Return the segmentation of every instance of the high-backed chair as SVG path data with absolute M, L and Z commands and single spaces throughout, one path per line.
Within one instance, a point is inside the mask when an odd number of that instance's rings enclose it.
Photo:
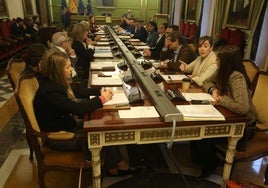
M 25 68 L 25 62 L 23 60 L 19 59 L 11 58 L 8 62 L 7 69 L 6 67 L 7 75 L 8 77 L 11 85 L 14 91 L 15 91 L 17 84 L 18 81 L 21 74 Z
M 259 71 L 257 75 L 257 81 L 255 89 L 252 100 L 257 112 L 257 123 L 255 132 L 252 138 L 246 141 L 246 143 L 245 147 L 243 151 L 236 151 L 235 153 L 233 167 L 237 163 L 243 161 L 252 161 L 260 158 L 264 156 L 268 155 L 268 118 L 267 114 L 268 110 L 268 98 L 265 96 L 268 96 L 268 86 L 267 88 L 268 80 L 268 72 L 263 72 Z M 223 155 L 226 149 L 226 145 L 217 145 L 217 148 L 219 152 L 220 150 Z M 266 179 L 268 184 L 268 168 L 267 170 Z
M 266 156 L 268 155 L 268 114 L 267 116 L 268 110 L 268 98 L 265 96 L 268 96 L 268 89 L 267 85 L 268 81 L 268 73 L 266 72 L 258 72 L 257 77 L 257 81 L 255 89 L 252 100 L 257 112 L 257 126 L 256 124 L 257 129 L 254 134 L 253 138 L 248 141 L 247 142 L 245 149 L 245 151 L 241 152 L 237 152 L 235 155 L 235 160 L 236 158 L 237 162 L 241 161 L 250 160 L 255 160 L 261 157 Z M 265 176 L 265 184 L 268 184 L 268 167 L 267 165 Z
M 40 131 L 35 115 L 33 106 L 33 102 L 34 98 L 39 86 L 38 82 L 34 75 L 24 75 L 20 77 L 17 88 L 15 94 L 18 104 L 24 120 L 29 137 L 30 144 L 34 151 L 37 161 L 38 177 L 39 187 L 44 188 L 45 186 L 45 174 L 49 171 L 77 171 L 77 181 L 79 176 L 79 170 L 81 165 L 86 159 L 82 151 L 66 152 L 61 151 L 53 150 L 47 147 L 42 141 L 49 139 L 63 140 L 74 139 L 74 134 L 72 133 L 60 132 L 45 134 Z M 88 169 L 90 165 L 86 167 Z
M 253 60 L 248 59 L 244 59 L 243 62 L 244 65 L 248 76 L 252 84 L 257 80 L 255 80 L 257 75 L 257 74 L 259 70 L 259 67 L 255 64 Z

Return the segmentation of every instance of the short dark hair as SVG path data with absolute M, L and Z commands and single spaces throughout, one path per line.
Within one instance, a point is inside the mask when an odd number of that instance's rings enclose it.
M 179 31 L 175 31 L 171 33 L 170 32 L 169 38 L 170 36 L 170 41 L 175 42 L 177 39 L 179 43 L 180 44 L 182 45 L 185 44 L 185 41 L 183 37 L 180 33 Z
M 205 41 L 208 41 L 212 47 L 214 45 L 214 41 L 212 37 L 210 36 L 206 36 L 208 35 L 200 37 L 198 43 L 198 47 L 202 45 Z
M 179 31 L 179 26 L 177 25 L 171 25 L 169 26 L 168 27 L 168 28 L 172 28 L 174 32 L 175 31 Z
M 32 44 L 27 48 L 25 52 L 22 56 L 22 58 L 25 62 L 28 65 L 33 66 L 37 66 L 41 59 L 43 55 L 46 51 L 46 47 L 43 44 L 39 43 L 34 43 Z

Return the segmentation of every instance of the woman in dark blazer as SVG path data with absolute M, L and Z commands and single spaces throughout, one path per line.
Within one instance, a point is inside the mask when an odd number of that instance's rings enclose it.
M 72 35 L 73 39 L 72 48 L 74 49 L 78 59 L 77 62 L 77 66 L 81 68 L 83 73 L 82 78 L 87 79 L 89 76 L 89 71 L 90 63 L 93 59 L 94 50 L 93 41 L 89 38 L 88 37 L 88 31 L 84 24 L 79 23 L 75 25 L 72 31 Z
M 70 87 L 70 83 L 72 68 L 70 60 L 66 53 L 55 51 L 49 51 L 42 57 L 41 64 L 41 74 L 37 76 L 39 87 L 33 102 L 36 118 L 41 131 L 45 132 L 69 131 L 75 133 L 75 138 L 69 141 L 54 141 L 46 142 L 47 145 L 53 149 L 68 151 L 84 149 L 88 155 L 87 136 L 86 132 L 82 130 L 83 124 L 83 120 L 77 120 L 73 115 L 81 115 L 88 114 L 97 109 L 102 107 L 104 103 L 112 98 L 113 93 L 110 89 L 106 90 L 98 88 L 94 89 L 82 88 L 77 88 L 74 90 Z M 118 147 L 112 146 L 110 147 L 106 147 L 107 164 L 110 174 L 115 175 L 119 175 L 133 173 L 128 164 L 123 159 L 119 151 Z M 90 100 L 89 96 L 96 96 Z M 80 101 L 76 98 L 83 98 Z

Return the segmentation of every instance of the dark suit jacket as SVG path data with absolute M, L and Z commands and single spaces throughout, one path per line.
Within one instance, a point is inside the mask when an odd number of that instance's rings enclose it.
M 168 68 L 174 69 L 175 70 L 179 70 L 180 63 L 179 60 L 183 61 L 188 64 L 192 62 L 192 61 L 196 59 L 196 55 L 189 45 L 188 44 L 184 44 L 181 48 L 178 55 L 177 60 L 176 62 L 172 61 L 171 60 L 168 64 Z M 172 60 L 174 57 L 174 52 L 170 50 L 166 51 L 162 51 L 160 55 L 160 59 L 163 60 L 168 59 Z
M 96 109 L 102 107 L 102 103 L 99 97 L 96 97 L 92 99 L 88 99 L 90 95 L 100 96 L 100 88 L 94 89 L 82 88 L 78 88 L 75 90 L 73 90 L 76 97 L 79 98 L 85 98 L 84 102 L 79 102 L 73 101 L 67 97 L 67 94 L 64 88 L 51 80 L 39 74 L 37 77 L 39 83 L 39 87 L 33 102 L 35 114 L 41 131 L 49 132 L 62 131 L 60 130 L 72 131 L 76 128 L 77 124 L 73 116 L 71 115 L 81 115 L 85 114 L 90 113 Z
M 77 66 L 82 68 L 83 74 L 83 78 L 88 78 L 89 74 L 89 71 L 90 63 L 93 59 L 94 50 L 85 48 L 85 47 L 82 42 L 77 41 L 73 41 L 72 48 L 74 49 L 78 59 L 77 62 Z
M 155 45 L 153 48 L 150 48 L 151 54 L 151 58 L 154 59 L 159 59 L 160 55 L 160 51 L 161 53 L 163 46 L 164 48 L 165 40 L 165 33 Z
M 146 40 L 148 34 L 145 28 L 143 27 L 141 27 L 139 31 L 138 29 L 135 33 L 134 31 L 134 35 L 133 38 L 138 39 L 143 42 L 144 42 L 145 44 Z

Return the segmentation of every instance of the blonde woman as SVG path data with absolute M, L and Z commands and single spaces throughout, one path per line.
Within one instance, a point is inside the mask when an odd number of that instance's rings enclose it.
M 89 71 L 90 63 L 93 59 L 94 49 L 93 42 L 88 36 L 88 31 L 85 25 L 79 23 L 75 25 L 74 26 L 72 30 L 72 35 L 73 39 L 72 48 L 74 49 L 78 59 L 77 62 L 77 66 L 81 68 L 83 72 L 82 78 L 87 79 L 89 75 Z
M 104 103 L 112 98 L 113 94 L 112 90 L 105 90 L 98 88 L 94 89 L 84 88 L 76 88 L 76 90 L 72 90 L 69 83 L 71 78 L 72 66 L 67 54 L 59 51 L 48 51 L 42 58 L 40 66 L 41 74 L 37 76 L 39 87 L 34 100 L 34 108 L 36 117 L 41 131 L 45 133 L 46 132 L 69 131 L 74 132 L 79 139 L 75 139 L 68 141 L 51 141 L 45 143 L 51 148 L 59 150 L 70 151 L 84 149 L 86 154 L 88 154 L 87 147 L 87 134 L 82 130 L 83 121 L 79 121 L 72 115 L 81 115 L 88 114 L 97 109 L 102 107 Z M 111 175 L 119 175 L 133 173 L 134 171 L 130 169 L 129 165 L 123 160 L 117 147 L 107 147 L 106 150 L 108 170 Z M 84 99 L 77 103 L 77 98 L 82 98 Z M 90 100 L 89 96 L 96 96 Z

